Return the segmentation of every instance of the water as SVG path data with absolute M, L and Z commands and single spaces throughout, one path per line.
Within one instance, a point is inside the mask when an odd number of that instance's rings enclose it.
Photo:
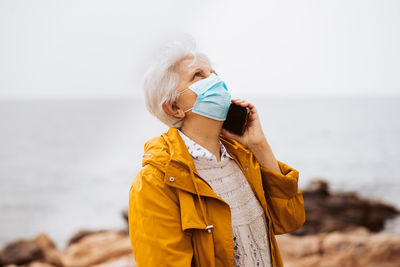
M 157 136 L 169 129 L 146 112 L 142 99 L 48 100 L 18 100 L 0 102 L 0 184 L 0 246 L 20 238 L 31 238 L 44 231 L 54 240 L 60 249 L 64 249 L 68 238 L 79 229 L 119 229 L 126 226 L 119 212 L 128 207 L 128 195 L 131 182 L 141 166 L 141 158 L 144 143 L 151 137 Z M 300 187 L 304 187 L 313 178 L 323 178 L 329 181 L 333 190 L 354 190 L 365 196 L 383 200 L 400 207 L 400 120 L 400 98 L 315 98 L 248 97 L 249 101 L 256 105 L 262 120 L 263 129 L 277 159 L 286 163 L 300 171 Z M 387 231 L 400 232 L 400 220 L 395 220 L 388 225 Z

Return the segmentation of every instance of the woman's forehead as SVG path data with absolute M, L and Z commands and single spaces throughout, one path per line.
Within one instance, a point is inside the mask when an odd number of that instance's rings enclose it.
M 186 73 L 190 73 L 195 70 L 200 68 L 201 69 L 211 69 L 211 67 L 209 63 L 200 58 L 197 58 L 195 62 L 193 64 L 193 58 L 185 58 L 187 59 L 183 59 L 179 64 L 179 71 L 182 72 Z

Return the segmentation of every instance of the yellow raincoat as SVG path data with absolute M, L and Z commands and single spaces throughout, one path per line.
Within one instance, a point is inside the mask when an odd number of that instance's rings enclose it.
M 142 167 L 132 183 L 129 194 L 129 234 L 134 255 L 138 267 L 157 267 L 161 266 L 186 267 L 192 266 L 201 267 L 234 267 L 234 257 L 230 206 L 215 193 L 206 181 L 202 179 L 196 170 L 192 158 L 187 149 L 176 128 L 170 127 L 168 132 L 151 139 L 145 143 Z M 268 223 L 268 231 L 270 239 L 271 257 L 272 266 L 283 266 L 275 235 L 293 231 L 302 226 L 305 221 L 305 214 L 303 198 L 298 186 L 298 178 L 299 172 L 282 162 L 278 161 L 282 174 L 260 166 L 251 152 L 238 142 L 220 135 L 220 139 L 243 172 L 265 212 Z

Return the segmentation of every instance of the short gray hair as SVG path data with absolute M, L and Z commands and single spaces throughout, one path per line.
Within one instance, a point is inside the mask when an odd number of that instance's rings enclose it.
M 179 96 L 177 89 L 179 82 L 179 75 L 177 72 L 177 64 L 180 60 L 193 57 L 192 65 L 196 62 L 197 58 L 200 58 L 207 62 L 211 65 L 211 61 L 205 54 L 198 51 L 193 37 L 180 40 L 176 40 L 169 43 L 162 48 L 155 62 L 147 71 L 144 76 L 144 93 L 146 106 L 150 113 L 156 117 L 165 124 L 170 127 L 180 128 L 183 123 L 183 119 L 177 118 L 170 115 L 166 114 L 162 108 L 162 104 L 165 102 L 171 104 L 175 102 Z

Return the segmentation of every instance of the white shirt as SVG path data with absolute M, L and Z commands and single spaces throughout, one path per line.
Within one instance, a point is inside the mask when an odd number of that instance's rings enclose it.
M 193 158 L 197 159 L 202 158 L 206 158 L 210 161 L 214 161 L 217 162 L 217 157 L 205 148 L 194 141 L 188 137 L 184 134 L 178 129 L 178 131 L 190 153 Z M 229 154 L 221 141 L 219 141 L 221 146 L 220 149 L 220 156 L 221 154 L 220 160 L 223 161 L 225 157 L 229 157 L 229 158 L 233 159 Z

